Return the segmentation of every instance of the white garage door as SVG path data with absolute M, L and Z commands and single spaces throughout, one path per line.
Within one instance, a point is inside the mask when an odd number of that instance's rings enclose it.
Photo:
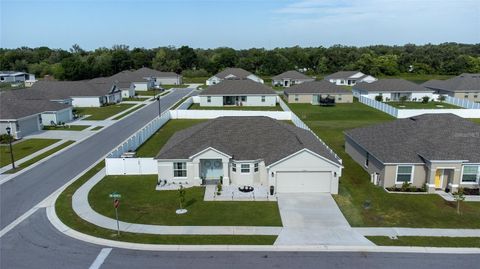
M 303 172 L 277 172 L 276 185 L 277 193 L 288 193 L 311 192 L 331 192 L 331 172 L 317 172 L 313 171 L 309 172 Z

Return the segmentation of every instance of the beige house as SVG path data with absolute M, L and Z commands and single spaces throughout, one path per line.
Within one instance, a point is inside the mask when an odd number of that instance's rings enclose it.
M 284 91 L 284 95 L 289 103 L 308 103 L 316 105 L 321 104 L 322 100 L 329 99 L 333 100 L 334 103 L 353 103 L 353 95 L 351 91 L 326 81 L 322 80 L 323 81 L 313 81 L 295 85 Z
M 421 85 L 430 89 L 435 90 L 437 94 L 448 95 L 452 97 L 458 98 L 465 99 L 475 102 L 480 102 L 480 74 L 473 74 L 465 73 L 458 76 L 445 80 L 431 80 L 424 83 Z
M 479 188 L 480 170 L 480 140 L 480 125 L 452 114 L 425 114 L 410 118 L 397 120 L 381 124 L 355 129 L 345 132 L 345 151 L 370 174 L 372 182 L 383 187 L 399 187 L 406 182 L 419 188 L 426 187 L 429 192 L 440 190 L 456 191 L 459 187 L 466 188 Z

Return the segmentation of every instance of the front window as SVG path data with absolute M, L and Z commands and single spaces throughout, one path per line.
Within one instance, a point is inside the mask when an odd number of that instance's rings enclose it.
M 187 177 L 186 163 L 184 162 L 175 162 L 173 163 L 174 167 L 174 177 Z
M 293 96 L 295 97 L 295 101 L 298 101 L 299 99 L 298 95 Z
M 236 172 L 237 171 L 236 164 L 234 163 L 232 163 L 232 172 Z
M 341 101 L 342 100 L 342 96 L 340 94 L 337 98 L 338 101 Z
M 397 166 L 397 171 L 396 182 L 401 183 L 408 182 L 412 182 L 413 166 Z
M 261 102 L 265 102 L 265 96 L 262 96 L 261 98 Z
M 260 164 L 256 163 L 254 165 L 254 172 L 258 172 L 259 170 L 259 165 Z
M 211 96 L 207 96 L 207 102 L 210 103 L 211 103 Z
M 247 101 L 247 97 L 245 96 L 241 96 L 241 100 L 242 102 L 246 102 Z
M 241 173 L 250 173 L 250 165 L 248 164 L 241 164 Z
M 463 167 L 462 182 L 470 183 L 474 183 L 478 181 L 480 177 L 480 165 L 465 165 Z

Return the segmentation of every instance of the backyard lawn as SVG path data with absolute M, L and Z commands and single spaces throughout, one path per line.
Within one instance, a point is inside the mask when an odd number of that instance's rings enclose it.
M 403 102 L 405 103 L 397 102 L 384 102 L 387 104 L 396 108 L 401 109 L 462 109 L 464 108 L 460 107 L 450 104 L 442 102 L 430 102 L 426 103 L 418 102 Z
M 86 120 L 104 120 L 129 108 L 133 107 L 136 104 L 114 104 L 116 105 L 112 105 L 101 107 L 79 107 L 75 108 L 77 114 L 82 115 L 91 115 L 86 118 Z
M 224 106 L 220 107 L 216 106 L 201 106 L 198 104 L 193 104 L 188 108 L 191 110 L 240 110 L 261 111 L 283 111 L 283 110 L 278 104 L 275 106 Z
M 45 126 L 44 125 L 43 130 L 48 130 L 65 131 L 81 131 L 91 126 L 87 125 L 66 125 L 64 126 Z
M 391 239 L 385 236 L 367 236 L 367 240 L 368 239 L 377 245 L 382 246 L 414 246 L 437 247 L 463 247 L 480 248 L 480 237 L 432 237 L 410 236 L 406 236 L 398 237 L 398 239 Z
M 112 210 L 112 200 L 108 195 L 113 192 L 119 192 L 122 196 L 121 201 L 122 205 L 119 209 L 119 216 L 120 220 L 133 223 L 164 225 L 207 226 L 282 226 L 278 207 L 276 202 L 243 201 L 231 201 L 223 202 L 213 201 L 203 202 L 205 188 L 201 187 L 186 188 L 186 202 L 184 206 L 189 212 L 184 215 L 178 215 L 174 212 L 179 208 L 178 190 L 156 192 L 157 175 L 151 176 L 107 176 L 92 189 L 89 194 L 89 202 L 93 209 L 103 215 L 114 218 L 116 213 Z
M 27 139 L 27 140 L 16 143 L 12 145 L 14 158 L 15 160 L 19 160 L 42 149 L 51 145 L 59 141 L 59 139 Z M 5 165 L 11 164 L 10 150 L 8 144 L 2 144 L 0 147 L 0 167 L 7 166 Z
M 469 119 L 472 121 L 478 124 L 480 124 L 480 118 L 477 118 L 473 119 Z
M 174 133 L 180 130 L 190 127 L 194 125 L 206 121 L 204 120 L 170 120 L 163 126 L 154 134 L 143 144 L 138 148 L 136 152 L 138 157 L 155 157 L 163 146 Z
M 392 120 L 394 119 L 386 114 L 355 101 L 353 104 L 338 104 L 333 107 L 323 107 L 306 104 L 289 104 L 290 108 L 322 139 L 342 158 L 344 167 L 340 181 L 339 194 L 333 197 L 352 226 L 378 226 L 452 228 L 480 228 L 480 203 L 462 203 L 462 215 L 456 215 L 456 203 L 446 201 L 436 194 L 415 195 L 401 194 L 388 194 L 381 187 L 377 187 L 371 184 L 369 174 L 365 171 L 344 152 L 344 136 L 343 131 L 354 128 Z M 366 201 L 371 205 L 367 210 L 363 206 Z

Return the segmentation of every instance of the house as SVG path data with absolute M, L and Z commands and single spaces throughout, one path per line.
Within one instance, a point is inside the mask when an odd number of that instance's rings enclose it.
M 365 82 L 361 82 L 356 84 L 352 89 L 353 95 L 358 98 L 361 95 L 373 99 L 377 96 L 382 96 L 384 101 L 400 101 L 402 97 L 406 97 L 406 101 L 421 101 L 425 95 L 431 99 L 437 99 L 438 95 L 434 93 L 434 90 L 429 89 L 415 83 L 402 79 L 381 79 L 374 82 L 369 83 Z
M 336 103 L 353 103 L 353 96 L 352 92 L 342 87 L 323 80 L 324 81 L 313 81 L 295 85 L 288 89 L 284 90 L 285 97 L 289 103 L 301 103 L 320 104 L 320 98 L 331 98 Z
M 372 181 L 383 187 L 401 186 L 402 184 L 407 183 L 420 188 L 425 184 L 429 192 L 433 192 L 438 189 L 455 192 L 459 187 L 478 188 L 480 175 L 480 125 L 452 114 L 425 114 L 418 116 L 351 130 L 345 132 L 345 151 L 372 176 Z
M 431 80 L 426 82 L 421 85 L 427 88 L 434 90 L 436 94 L 442 95 L 446 95 L 457 98 L 467 99 L 474 102 L 480 102 L 480 73 L 473 74 L 465 73 L 458 76 L 445 80 Z
M 265 82 L 261 78 L 243 69 L 239 68 L 227 68 L 206 80 L 206 85 L 208 86 L 217 84 L 224 80 L 243 80 L 248 79 L 262 84 Z
M 135 95 L 131 95 L 132 91 L 134 93 L 138 91 L 142 92 L 143 91 L 147 91 L 155 87 L 155 81 L 153 77 L 144 77 L 140 74 L 138 74 L 132 71 L 126 70 L 128 71 L 122 71 L 109 77 L 105 77 L 95 78 L 89 81 L 93 83 L 103 83 L 118 84 L 119 88 L 123 89 L 122 96 L 127 96 L 132 97 Z
M 37 95 L 31 93 L 31 89 L 24 89 L 20 90 L 14 90 L 0 93 L 0 133 L 5 135 L 7 126 L 11 128 L 11 133 L 15 139 L 19 139 L 25 136 L 43 129 L 43 126 L 58 124 L 62 122 L 70 122 L 73 118 L 72 107 L 67 104 L 63 104 L 42 99 L 38 99 Z
M 133 72 L 136 74 L 146 79 L 150 79 L 153 78 L 153 82 L 154 80 L 156 86 L 165 85 L 179 85 L 183 84 L 183 80 L 182 76 L 173 72 L 163 72 L 149 68 L 145 67 L 143 67 Z
M 121 92 L 121 97 L 124 98 L 130 98 L 135 96 L 136 95 L 135 90 L 135 84 L 134 82 L 126 81 L 119 81 L 110 77 L 98 77 L 100 78 L 95 78 L 90 80 L 89 83 L 96 84 L 104 84 L 104 86 L 108 87 L 108 85 L 115 85 L 117 89 Z
M 200 100 L 200 106 L 271 106 L 275 106 L 277 102 L 277 93 L 271 88 L 260 83 L 257 83 L 247 79 L 248 80 L 225 80 L 217 84 L 210 86 L 199 94 Z
M 359 71 L 341 71 L 334 73 L 327 76 L 324 79 L 328 81 L 337 85 L 352 86 L 359 82 L 365 82 L 369 83 L 373 82 L 377 80 L 374 76 L 367 75 Z
M 293 70 L 289 71 L 287 71 L 278 75 L 273 77 L 272 80 L 272 85 L 275 86 L 289 87 L 294 85 L 299 84 L 306 82 L 314 81 L 315 79 L 311 77 L 309 77 L 297 71 Z
M 0 83 L 24 83 L 26 87 L 30 87 L 34 83 L 37 81 L 34 74 L 30 74 L 25 72 L 13 71 L 0 71 Z
M 40 81 L 35 83 L 30 90 L 40 93 L 44 99 L 64 103 L 68 103 L 76 107 L 98 107 L 106 105 L 119 103 L 122 99 L 121 92 L 117 86 L 109 83 L 95 83 L 88 81 Z
M 219 117 L 177 132 L 170 138 L 155 158 L 158 162 L 158 176 L 160 181 L 165 179 L 183 182 L 194 185 L 200 185 L 208 181 L 221 179 L 222 185 L 249 186 L 263 186 L 269 188 L 273 188 L 275 193 L 316 192 L 337 193 L 339 180 L 343 168 L 341 163 L 330 150 L 319 141 L 311 132 L 283 122 L 267 117 Z

